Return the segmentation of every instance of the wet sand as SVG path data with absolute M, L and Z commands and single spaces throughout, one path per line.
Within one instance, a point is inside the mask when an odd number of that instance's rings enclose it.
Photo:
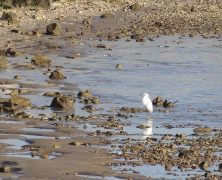
M 3 111 L 1 115 L 1 141 L 1 158 L 2 166 L 6 167 L 3 162 L 7 161 L 16 162 L 8 165 L 12 172 L 3 172 L 0 177 L 24 179 L 91 179 L 95 178 L 126 179 L 149 179 L 135 172 L 129 174 L 112 170 L 112 166 L 137 165 L 137 163 L 120 163 L 117 159 L 134 160 L 140 158 L 142 162 L 155 163 L 146 157 L 150 152 L 141 156 L 147 142 L 153 144 L 155 149 L 159 149 L 160 154 L 166 155 L 155 162 L 160 164 L 161 159 L 165 164 L 168 157 L 166 152 L 171 148 L 166 146 L 164 139 L 158 148 L 155 139 L 147 138 L 146 143 L 133 140 L 129 142 L 129 146 L 124 146 L 125 140 L 114 140 L 115 144 L 121 144 L 119 149 L 122 153 L 111 153 L 102 147 L 113 143 L 106 137 L 115 136 L 130 136 L 122 130 L 128 124 L 123 120 L 145 112 L 141 107 L 119 111 L 120 107 L 107 107 L 106 100 L 99 92 L 94 92 L 101 102 L 97 106 L 99 113 L 94 113 L 94 99 L 78 99 L 77 95 L 80 90 L 84 90 L 81 86 L 88 87 L 69 80 L 74 77 L 72 71 L 84 72 L 91 71 L 91 68 L 72 67 L 72 61 L 81 61 L 84 57 L 87 62 L 95 54 L 102 51 L 107 56 L 111 55 L 112 46 L 106 46 L 103 40 L 115 41 L 124 38 L 128 40 L 133 39 L 138 42 L 148 41 L 152 43 L 157 36 L 178 34 L 182 38 L 183 33 L 190 37 L 197 35 L 206 38 L 219 38 L 221 34 L 221 6 L 220 2 L 209 1 L 209 3 L 187 1 L 167 2 L 169 1 L 160 2 L 140 1 L 138 8 L 132 10 L 131 2 L 113 3 L 105 2 L 88 4 L 84 1 L 78 4 L 67 2 L 54 4 L 52 8 L 48 10 L 26 8 L 9 10 L 18 14 L 20 18 L 18 24 L 8 25 L 6 21 L 2 20 L 0 29 L 1 49 L 15 48 L 15 52 L 23 54 L 17 57 L 6 54 L 9 66 L 6 73 L 2 73 L 0 81 L 2 86 L 1 102 L 13 96 L 7 95 L 6 91 L 23 89 L 18 95 L 24 96 L 31 100 L 32 105 L 12 112 Z M 67 110 L 55 111 L 49 107 L 52 97 L 41 96 L 48 91 L 55 92 L 60 92 L 75 99 L 77 106 L 77 115 L 73 109 Z M 32 56 L 38 54 L 44 54 L 52 60 L 51 66 L 40 68 L 31 63 Z M 47 35 L 45 27 L 52 22 L 61 23 L 62 30 L 59 36 Z M 67 80 L 52 80 L 48 78 L 51 72 L 57 68 L 66 72 Z M 97 127 L 92 133 L 79 127 L 86 122 Z M 189 143 L 182 138 L 171 136 L 169 140 L 181 141 L 178 143 Z M 210 130 L 213 137 L 216 133 L 221 136 L 220 130 Z M 182 165 L 175 161 L 165 165 L 170 169 L 171 164 Z M 113 113 L 121 118 L 120 122 L 113 117 Z M 14 75 L 19 75 L 21 79 L 13 79 Z M 58 57 L 66 58 L 63 63 Z M 174 142 L 169 142 L 178 150 Z M 101 17 L 106 12 L 112 13 Z M 6 153 L 13 153 L 18 158 Z M 132 156 L 126 153 L 128 151 L 132 152 Z M 221 143 L 216 136 L 215 141 Z M 171 112 L 164 109 L 163 113 Z M 221 163 L 221 158 L 215 160 Z M 98 129 L 105 128 L 104 132 Z M 7 145 L 6 139 L 10 140 Z M 194 167 L 200 165 L 195 163 Z

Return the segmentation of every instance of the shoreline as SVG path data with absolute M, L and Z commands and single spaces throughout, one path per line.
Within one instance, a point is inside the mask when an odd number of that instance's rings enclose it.
M 17 13 L 19 22 L 11 25 L 7 24 L 7 20 L 0 20 L 0 39 L 2 43 L 0 49 L 5 50 L 12 48 L 6 55 L 12 59 L 16 56 L 27 59 L 25 65 L 18 68 L 19 62 L 12 63 L 10 68 L 30 70 L 38 71 L 46 76 L 50 74 L 54 69 L 59 68 L 63 69 L 63 64 L 56 65 L 52 64 L 50 68 L 46 66 L 42 68 L 27 65 L 27 62 L 31 60 L 31 55 L 42 54 L 59 54 L 64 51 L 66 58 L 71 60 L 83 57 L 78 48 L 82 42 L 89 42 L 90 39 L 98 40 L 98 48 L 104 49 L 108 48 L 102 43 L 105 41 L 116 41 L 123 38 L 139 42 L 147 41 L 154 41 L 153 37 L 165 35 L 177 35 L 181 36 L 185 34 L 191 37 L 199 35 L 205 38 L 210 38 L 219 37 L 222 33 L 222 4 L 212 1 L 208 4 L 204 4 L 201 0 L 199 3 L 190 0 L 185 3 L 181 0 L 159 2 L 145 1 L 137 1 L 139 6 L 131 7 L 133 1 L 115 1 L 113 3 L 102 1 L 97 1 L 93 3 L 83 0 L 79 2 L 57 2 L 48 10 L 30 7 L 18 8 L 7 10 L 7 12 Z M 136 173 L 130 174 L 119 173 L 104 165 L 109 164 L 111 165 L 116 163 L 117 155 L 110 154 L 105 150 L 94 146 L 109 143 L 106 139 L 106 133 L 102 137 L 92 136 L 88 136 L 88 132 L 80 130 L 73 126 L 60 123 L 60 117 L 53 117 L 31 118 L 21 111 L 21 114 L 6 114 L 10 121 L 15 119 L 26 124 L 5 124 L 2 133 L 6 135 L 1 139 L 18 139 L 23 141 L 29 145 L 21 147 L 22 151 L 27 150 L 35 157 L 41 159 L 41 161 L 11 157 L 1 157 L 2 162 L 9 161 L 18 163 L 17 167 L 22 168 L 18 173 L 23 175 L 17 179 L 46 179 L 50 178 L 73 179 L 91 179 L 95 176 L 104 177 L 108 176 L 129 179 L 150 179 Z M 56 87 L 63 84 L 72 98 L 74 90 L 76 93 L 79 89 L 73 84 L 53 83 L 53 80 L 48 80 L 43 83 L 23 83 L 18 80 L 0 79 L 2 85 L 19 84 L 24 89 L 31 89 L 31 92 L 24 92 L 24 97 L 26 94 L 42 95 L 43 90 L 52 88 L 59 91 Z M 103 118 L 109 122 L 109 114 L 98 116 L 76 117 L 72 119 L 72 115 L 68 114 L 74 123 L 89 121 L 90 122 L 99 121 L 99 118 Z M 57 22 L 61 27 L 61 32 L 57 35 L 48 35 L 46 32 L 46 25 Z M 24 132 L 22 128 L 38 128 L 55 129 L 55 132 L 50 133 L 44 132 Z M 55 139 L 25 139 L 20 136 L 25 134 L 36 136 L 51 136 Z M 48 159 L 54 151 L 62 154 L 51 161 Z M 7 144 L 1 143 L 2 152 L 9 152 L 14 149 L 7 149 Z M 112 123 L 121 129 L 122 124 L 115 121 Z M 0 174 L 11 177 L 14 172 L 8 174 L 6 173 Z M 31 107 L 40 111 L 42 107 Z M 59 138 L 65 136 L 69 137 L 66 139 Z M 0 17 L 2 13 L 5 10 L 0 10 Z M 77 103 L 82 103 L 80 98 Z M 77 174 L 87 175 L 82 177 Z M 138 109 L 139 113 L 144 110 Z M 128 157 L 123 155 L 123 159 Z M 31 163 L 34 167 L 29 167 Z M 1 120 L 6 117 L 2 116 Z M 105 132 L 109 135 L 109 131 Z M 136 145 L 140 146 L 140 142 Z M 154 139 L 147 139 L 151 141 Z
M 86 40 L 90 38 L 109 40 L 117 40 L 120 38 L 132 38 L 143 42 L 145 37 L 149 37 L 163 35 L 181 35 L 186 34 L 191 36 L 200 35 L 205 37 L 218 36 L 222 35 L 222 3 L 215 3 L 213 0 L 208 3 L 189 1 L 185 2 L 181 1 L 165 1 L 161 2 L 143 1 L 137 1 L 134 8 L 132 1 L 119 1 L 111 3 L 103 1 L 97 1 L 93 4 L 83 0 L 78 2 L 56 2 L 49 10 L 29 7 L 15 8 L 7 10 L 0 10 L 1 16 L 5 12 L 11 12 L 15 14 L 16 23 L 9 25 L 7 19 L 0 20 L 0 25 L 1 49 L 10 47 L 23 50 L 27 53 L 34 48 L 40 51 L 44 51 L 45 49 L 62 48 L 63 45 L 72 45 L 82 40 Z M 53 22 L 60 24 L 61 28 L 59 35 L 54 36 L 46 34 L 46 26 Z M 42 45 L 44 49 L 37 48 Z

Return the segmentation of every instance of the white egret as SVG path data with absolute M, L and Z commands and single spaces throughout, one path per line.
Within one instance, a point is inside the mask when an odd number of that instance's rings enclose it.
M 148 112 L 152 113 L 153 111 L 153 105 L 151 99 L 150 99 L 148 94 L 146 93 L 144 93 L 142 101 L 143 105 L 146 106 L 147 110 L 147 113 L 150 113 Z

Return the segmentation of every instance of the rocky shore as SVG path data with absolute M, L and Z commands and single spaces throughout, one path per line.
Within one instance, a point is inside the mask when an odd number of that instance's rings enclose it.
M 221 16 L 222 2 L 213 0 L 201 1 L 194 1 L 190 0 L 182 1 L 178 0 L 172 1 L 158 1 L 140 0 L 136 1 L 118 0 L 105 0 L 91 1 L 83 0 L 77 1 L 77 0 L 65 1 L 50 1 L 50 5 L 43 8 L 40 6 L 26 6 L 22 4 L 16 7 L 5 7 L 4 2 L 0 9 L 1 18 L 0 22 L 1 48 L 14 47 L 22 49 L 33 49 L 33 47 L 38 50 L 53 49 L 60 48 L 65 45 L 75 44 L 78 40 L 93 38 L 113 40 L 124 37 L 137 39 L 139 41 L 143 41 L 145 36 L 150 36 L 184 34 L 188 34 L 192 36 L 200 34 L 206 37 L 221 35 L 222 29 Z M 46 26 L 53 23 L 57 29 L 55 34 L 50 34 Z M 43 0 L 39 2 L 45 2 Z
M 213 0 L 184 0 L 98 0 L 94 1 L 86 0 L 59 0 L 51 1 L 47 0 L 33 1 L 1 0 L 0 5 L 0 71 L 4 77 L 0 77 L 0 96 L 1 127 L 0 150 L 1 156 L 0 177 L 7 178 L 30 179 L 93 179 L 97 178 L 124 179 L 152 179 L 141 175 L 136 171 L 130 174 L 113 171 L 110 167 L 129 166 L 138 166 L 146 164 L 156 165 L 161 164 L 168 172 L 176 166 L 184 172 L 190 169 L 200 169 L 204 171 L 204 175 L 195 174 L 191 179 L 220 179 L 222 169 L 220 153 L 221 149 L 221 130 L 204 127 L 193 127 L 193 134 L 189 137 L 181 133 L 175 135 L 167 134 L 157 138 L 148 137 L 142 140 L 131 139 L 123 129 L 126 124 L 124 120 L 129 119 L 141 113 L 145 113 L 145 109 L 138 107 L 127 107 L 108 109 L 106 113 L 101 111 L 106 108 L 106 102 L 95 92 L 85 89 L 81 89 L 70 80 L 73 76 L 74 69 L 78 71 L 83 69 L 77 67 L 73 68 L 65 66 L 84 56 L 85 50 L 78 50 L 80 45 L 91 40 L 98 40 L 96 45 L 88 44 L 88 48 L 93 48 L 98 50 L 111 51 L 110 47 L 106 46 L 103 41 L 116 41 L 123 38 L 127 41 L 133 40 L 137 42 L 152 41 L 156 38 L 163 35 L 185 35 L 191 37 L 200 35 L 204 38 L 219 38 L 222 33 L 222 2 Z M 152 103 L 158 107 L 158 113 L 169 113 L 176 105 L 177 101 L 169 101 L 157 96 Z M 125 136 L 125 139 L 110 141 L 106 137 Z M 117 151 L 111 153 L 101 147 L 107 146 Z M 150 125 L 139 125 L 135 128 L 144 129 L 149 129 Z M 95 126 L 92 132 L 83 131 L 88 126 Z M 121 71 L 123 68 L 123 64 L 116 64 L 116 70 Z M 83 114 L 75 115 L 76 104 Z M 64 62 L 56 60 L 55 55 L 65 58 Z M 217 173 L 210 173 L 210 166 L 216 167 L 213 172 Z M 7 68 L 13 72 L 6 72 Z M 170 129 L 175 127 L 165 127 Z

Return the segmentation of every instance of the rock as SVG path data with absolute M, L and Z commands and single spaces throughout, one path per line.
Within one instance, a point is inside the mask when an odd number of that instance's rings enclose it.
M 211 133 L 212 131 L 212 129 L 208 127 L 203 127 L 205 128 L 196 128 L 192 131 L 195 133 L 200 134 L 207 133 Z
M 16 80 L 21 80 L 22 79 L 21 76 L 17 75 L 15 75 L 14 78 Z
M 130 4 L 129 9 L 133 11 L 136 11 L 140 10 L 140 5 L 137 3 L 131 5 Z
M 9 99 L 0 99 L 0 108 L 2 111 L 9 112 L 13 112 L 19 109 L 31 106 L 31 101 L 27 98 L 25 98 L 21 96 L 14 96 Z
M 222 172 L 222 163 L 220 163 L 219 166 L 219 172 Z
M 84 99 L 84 103 L 87 104 L 99 104 L 100 102 L 99 98 L 98 98 L 94 96 L 87 98 Z
M 141 124 L 143 125 L 138 125 L 137 128 L 141 129 L 145 129 L 150 128 L 150 126 L 148 125 Z
M 57 80 L 61 80 L 66 79 L 66 78 L 63 73 L 60 69 L 57 69 L 52 72 L 51 73 L 49 77 L 50 79 Z
M 165 167 L 166 172 L 167 171 L 171 171 L 172 167 L 172 164 L 166 164 Z
M 6 50 L 6 54 L 4 55 L 8 56 L 15 57 L 22 55 L 22 53 L 17 50 L 13 48 L 9 48 Z
M 91 28 L 92 20 L 91 18 L 85 18 L 82 22 L 82 23 L 86 29 L 90 29 Z
M 10 173 L 11 171 L 11 167 L 9 166 L 0 166 L 0 172 L 5 173 Z
M 209 165 L 206 161 L 202 161 L 204 162 L 201 162 L 199 166 L 200 168 L 201 169 L 205 171 L 207 171 L 209 166 Z
M 171 144 L 170 147 L 173 151 L 174 150 L 178 148 L 176 144 Z
M 53 148 L 54 147 L 56 149 L 60 149 L 62 147 L 58 144 L 54 144 Z
M 42 154 L 41 154 L 38 156 L 42 159 L 48 159 L 49 155 L 48 157 L 48 154 L 44 153 Z
M 115 16 L 111 13 L 105 13 L 100 16 L 102 18 L 113 18 Z
M 97 110 L 91 105 L 86 105 L 88 106 L 83 107 L 82 110 L 93 111 Z
M 153 101 L 153 105 L 158 106 L 163 106 L 163 103 L 164 101 L 162 97 L 159 96 L 157 97 L 154 99 L 153 99 L 152 103 Z
M 63 95 L 62 93 L 56 92 L 47 92 L 43 94 L 43 96 L 54 97 L 59 97 Z
M 71 144 L 69 145 L 77 146 L 86 145 L 86 143 L 79 141 L 74 141 L 68 144 Z
M 2 20 L 4 20 L 8 21 L 8 24 L 11 25 L 19 23 L 18 22 L 17 15 L 15 13 L 9 12 L 3 12 L 2 16 L 1 17 Z
M 62 30 L 60 24 L 58 23 L 52 23 L 46 26 L 46 34 L 51 35 L 55 35 L 56 36 L 60 35 Z
M 89 98 L 93 97 L 92 93 L 88 90 L 84 90 L 86 91 L 80 91 L 78 94 L 78 98 Z
M 186 139 L 187 135 L 185 134 L 176 134 L 176 137 L 179 137 L 181 139 Z
M 170 102 L 166 100 L 163 102 L 163 107 L 166 108 L 170 108 L 175 106 L 174 103 Z
M 75 54 L 67 55 L 66 58 L 73 59 L 77 59 L 81 57 L 81 54 L 79 53 L 73 53 Z
M 105 48 L 107 47 L 103 44 L 99 44 L 95 47 L 98 48 Z
M 116 67 L 116 69 L 121 70 L 123 68 L 122 64 L 117 64 Z
M 1 56 L 0 57 L 0 69 L 6 69 L 7 68 L 7 64 L 8 62 L 6 58 Z
M 14 96 L 11 98 L 11 102 L 15 105 L 14 106 L 26 107 L 31 106 L 31 101 L 27 98 L 20 96 Z
M 37 66 L 42 67 L 49 67 L 51 64 L 51 60 L 46 56 L 40 54 L 35 56 L 34 56 L 31 61 L 31 63 Z
M 51 103 L 50 107 L 60 109 L 69 109 L 74 107 L 74 100 L 67 96 L 64 95 L 60 97 L 54 97 Z

